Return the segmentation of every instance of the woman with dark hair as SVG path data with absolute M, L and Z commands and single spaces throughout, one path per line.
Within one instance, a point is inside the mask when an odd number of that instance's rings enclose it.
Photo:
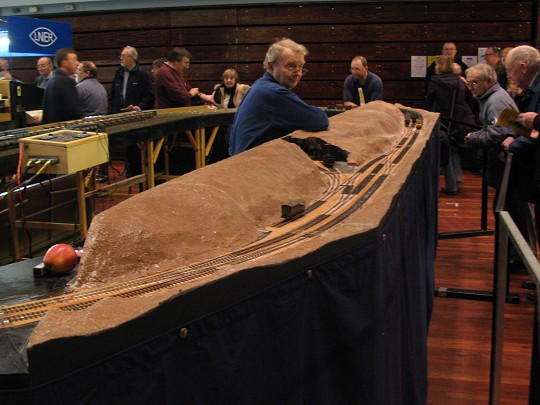
M 444 170 L 445 186 L 440 192 L 453 195 L 458 193 L 458 184 L 461 180 L 461 162 L 458 150 L 458 144 L 463 143 L 463 138 L 472 128 L 466 124 L 475 125 L 475 116 L 476 104 L 472 94 L 458 74 L 453 73 L 452 66 L 454 61 L 452 57 L 445 55 L 438 55 L 435 61 L 435 74 L 429 82 L 427 93 L 426 108 L 431 111 L 440 113 L 441 127 L 441 166 Z
M 237 108 L 240 104 L 245 94 L 249 90 L 250 86 L 239 83 L 239 77 L 238 72 L 234 69 L 228 69 L 223 72 L 222 78 L 223 82 L 214 86 L 213 98 L 219 108 Z

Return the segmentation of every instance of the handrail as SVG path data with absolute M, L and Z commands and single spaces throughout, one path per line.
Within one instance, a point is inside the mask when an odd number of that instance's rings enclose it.
M 493 308 L 492 333 L 491 363 L 490 372 L 490 405 L 496 405 L 500 404 L 500 393 L 502 366 L 502 361 L 504 322 L 504 309 L 507 286 L 507 271 L 508 241 L 511 240 L 528 272 L 536 285 L 537 297 L 540 292 L 540 263 L 526 240 L 507 211 L 499 211 L 498 216 L 498 236 L 497 240 L 498 248 L 497 265 L 495 269 L 494 286 L 495 297 Z M 540 304 L 537 299 L 535 310 L 535 325 L 532 352 L 533 361 L 531 367 L 531 372 L 539 366 L 534 360 L 538 359 L 540 328 L 539 316 L 540 310 Z M 540 386 L 531 377 L 531 384 L 529 390 L 529 402 L 533 396 L 538 397 Z

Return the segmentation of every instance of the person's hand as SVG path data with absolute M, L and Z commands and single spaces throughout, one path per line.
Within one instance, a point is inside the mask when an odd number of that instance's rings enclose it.
M 508 150 L 511 143 L 515 141 L 516 140 L 512 137 L 507 137 L 502 143 L 501 145 L 503 149 L 507 151 Z
M 536 139 L 534 140 L 538 139 L 539 133 L 539 131 L 535 129 L 534 128 L 531 132 L 530 137 L 532 139 Z
M 199 93 L 200 99 L 205 102 L 205 104 L 209 105 L 210 106 L 218 107 L 218 105 L 214 100 L 213 96 L 201 93 Z
M 218 104 L 215 101 L 214 97 L 215 93 L 213 93 L 208 97 L 210 97 L 208 102 L 205 102 L 205 105 L 210 109 L 214 111 L 220 108 Z
M 469 133 L 464 137 L 464 141 L 465 143 L 469 143 L 471 138 L 473 134 L 471 131 L 470 133 Z
M 510 81 L 508 84 L 507 89 L 508 92 L 513 99 L 517 96 L 519 96 L 523 94 L 523 90 L 516 85 L 514 81 Z
M 137 111 L 141 111 L 141 108 L 138 106 L 133 106 L 132 110 Z
M 523 113 L 519 114 L 515 121 L 525 127 L 531 129 L 533 128 L 533 124 L 535 117 L 536 119 L 537 113 L 535 112 L 525 112 L 527 113 Z
M 41 115 L 31 116 L 27 116 L 26 119 L 26 123 L 29 125 L 36 125 L 41 124 L 42 120 L 42 115 L 40 114 Z
M 199 88 L 191 88 L 189 91 L 189 92 L 191 96 L 191 97 L 195 97 L 200 94 L 200 92 Z

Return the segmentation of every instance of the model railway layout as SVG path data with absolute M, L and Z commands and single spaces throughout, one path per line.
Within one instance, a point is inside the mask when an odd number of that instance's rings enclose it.
M 165 128 L 171 125 L 177 126 L 181 129 L 191 129 L 206 126 L 214 126 L 229 125 L 234 115 L 234 109 L 226 110 L 211 110 L 204 106 L 157 110 L 124 112 L 69 121 L 47 124 L 31 127 L 0 131 L 0 174 L 7 175 L 16 173 L 16 166 L 19 150 L 19 140 L 36 135 L 44 135 L 55 131 L 66 130 L 101 132 L 109 134 L 109 143 L 117 143 L 124 144 L 137 142 L 155 137 L 154 130 Z M 137 139 L 131 141 L 131 136 L 134 131 L 138 132 Z
M 86 131 L 98 129 L 103 129 L 110 126 L 115 126 L 138 122 L 152 118 L 156 114 L 155 111 L 148 111 L 134 112 L 136 111 L 105 116 L 91 117 L 79 120 L 67 121 L 63 123 L 58 123 L 31 128 L 23 128 L 4 131 L 0 132 L 0 150 L 10 150 L 8 149 L 18 150 L 19 143 L 19 139 L 48 133 L 52 131 L 57 131 L 66 129 Z
M 327 166 L 318 160 L 318 167 L 328 180 L 328 188 L 318 201 L 306 207 L 302 216 L 284 220 L 267 228 L 262 237 L 248 246 L 220 256 L 194 264 L 172 269 L 155 274 L 101 288 L 83 290 L 49 298 L 0 307 L 0 327 L 7 328 L 37 322 L 51 309 L 61 309 L 67 311 L 74 311 L 85 308 L 107 297 L 117 297 L 126 298 L 140 296 L 180 285 L 213 274 L 222 266 L 229 266 L 245 262 L 280 251 L 314 237 L 337 225 L 365 204 L 381 186 L 407 154 L 416 141 L 422 125 L 422 115 L 412 110 L 401 109 L 405 116 L 404 130 L 400 141 L 388 152 L 372 159 L 368 162 L 355 168 L 346 165 L 332 164 Z

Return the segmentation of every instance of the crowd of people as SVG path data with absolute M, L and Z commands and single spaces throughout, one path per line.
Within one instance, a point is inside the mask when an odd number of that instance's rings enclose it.
M 237 70 L 228 69 L 223 73 L 222 80 L 208 95 L 189 84 L 186 78 L 192 56 L 187 49 L 180 47 L 172 49 L 166 58 L 156 59 L 152 64 L 151 75 L 139 65 L 137 49 L 125 46 L 120 53 L 120 66 L 114 77 L 110 94 L 110 112 L 134 111 L 188 106 L 197 103 L 204 103 L 215 108 L 238 108 L 228 141 L 231 156 L 297 129 L 316 131 L 327 128 L 328 122 L 321 110 L 302 101 L 293 91 L 307 71 L 304 66 L 308 50 L 290 39 L 283 39 L 270 46 L 263 63 L 265 72 L 251 87 L 241 83 Z M 490 185 L 498 189 L 502 161 L 498 155 L 510 133 L 494 125 L 496 118 L 503 108 L 518 108 L 515 102 L 526 97 L 515 79 L 509 80 L 505 58 L 510 50 L 492 46 L 487 48 L 484 57 L 486 63 L 469 68 L 457 55 L 457 45 L 450 41 L 443 44 L 441 53 L 427 69 L 426 80 L 426 109 L 441 113 L 444 147 L 442 156 L 445 185 L 441 192 L 448 194 L 458 194 L 460 180 L 460 148 L 464 145 L 488 148 Z M 53 62 L 49 57 L 38 58 L 35 85 L 45 89 L 42 123 L 71 120 L 94 115 L 106 114 L 109 109 L 109 101 L 104 87 L 98 82 L 96 65 L 89 61 L 79 62 L 77 53 L 71 49 L 60 49 Z M 345 106 L 355 108 L 369 102 L 383 99 L 383 80 L 370 70 L 365 56 L 356 55 L 350 63 L 350 73 L 343 82 L 343 101 Z M 127 154 L 128 175 L 141 173 L 139 151 L 135 145 Z M 0 60 L 0 69 L 12 76 L 6 60 Z M 481 78 L 468 80 L 467 76 L 475 74 Z
M 322 110 L 301 100 L 293 91 L 307 72 L 305 66 L 308 50 L 304 46 L 289 39 L 281 39 L 270 46 L 263 61 L 264 73 L 251 87 L 241 83 L 236 69 L 228 69 L 223 73 L 221 82 L 215 85 L 211 93 L 206 94 L 198 87 L 192 87 L 185 78 L 193 55 L 183 47 L 173 48 L 165 58 L 154 60 L 150 74 L 140 66 L 137 49 L 128 45 L 120 52 L 120 65 L 113 79 L 109 102 L 105 88 L 99 83 L 96 65 L 89 61 L 79 62 L 77 53 L 71 49 L 60 49 L 53 60 L 44 56 L 37 61 L 38 76 L 34 85 L 45 89 L 42 123 L 65 121 L 95 115 L 118 112 L 181 107 L 203 103 L 215 108 L 237 108 L 233 124 L 226 136 L 229 154 L 234 155 L 296 130 L 319 131 L 328 128 L 328 118 Z M 441 53 L 427 69 L 426 80 L 426 109 L 441 113 L 442 167 L 446 183 L 440 192 L 451 195 L 459 193 L 461 178 L 460 154 L 463 147 L 486 148 L 488 184 L 498 191 L 504 167 L 504 151 L 515 151 L 516 161 L 534 162 L 536 139 L 514 138 L 513 132 L 496 125 L 496 118 L 505 107 L 530 113 L 519 116 L 518 121 L 531 128 L 535 121 L 529 117 L 540 109 L 540 89 L 535 88 L 536 82 L 522 74 L 523 69 L 535 70 L 534 54 L 523 61 L 522 52 L 535 48 L 523 46 L 512 49 L 493 46 L 487 48 L 484 57 L 486 61 L 469 68 L 459 57 L 456 44 L 450 41 L 443 44 Z M 383 80 L 370 70 L 365 57 L 358 55 L 351 59 L 350 72 L 343 82 L 343 102 L 346 107 L 355 108 L 369 102 L 383 99 Z M 128 175 L 141 174 L 140 151 L 136 144 L 125 150 Z M 9 74 L 9 66 L 0 66 Z M 537 197 L 526 196 L 527 202 Z
M 98 80 L 98 69 L 92 61 L 79 62 L 77 51 L 62 47 L 52 60 L 48 57 L 39 58 L 36 66 L 38 73 L 34 85 L 44 89 L 43 112 L 41 120 L 33 123 L 47 123 L 67 121 L 100 114 L 182 107 L 203 103 L 213 108 L 238 108 L 233 125 L 224 135 L 226 140 L 225 157 L 236 154 L 298 129 L 317 131 L 326 129 L 328 125 L 327 115 L 320 109 L 307 104 L 292 91 L 307 72 L 304 66 L 308 51 L 304 46 L 284 37 L 270 46 L 263 63 L 265 71 L 262 77 L 251 86 L 241 83 L 238 72 L 234 69 L 228 69 L 223 73 L 221 82 L 215 85 L 211 93 L 205 94 L 197 87 L 191 86 L 185 78 L 193 55 L 183 47 L 172 48 L 167 57 L 153 60 L 150 74 L 140 66 L 137 50 L 131 46 L 124 47 L 120 54 L 120 65 L 113 79 L 109 102 L 106 90 Z M 380 77 L 369 71 L 367 60 L 362 56 L 356 56 L 351 60 L 350 75 L 344 80 L 343 95 L 344 105 L 353 108 L 374 100 L 383 100 L 383 84 Z M 142 173 L 139 145 L 133 144 L 124 149 L 127 177 Z M 9 66 L 0 67 L 11 78 Z
M 426 80 L 427 101 L 426 108 L 441 114 L 441 129 L 439 134 L 442 141 L 441 153 L 450 156 L 441 163 L 446 183 L 441 192 L 447 194 L 457 194 L 460 180 L 459 169 L 459 148 L 470 147 L 483 150 L 486 163 L 486 177 L 488 185 L 495 190 L 494 208 L 498 199 L 508 154 L 513 153 L 505 202 L 505 207 L 532 249 L 536 250 L 536 236 L 540 231 L 540 161 L 538 135 L 540 127 L 540 53 L 533 47 L 526 45 L 503 49 L 493 46 L 486 49 L 485 62 L 464 69 L 460 78 L 458 73 L 452 73 L 447 64 L 460 61 L 456 59 L 457 47 L 453 42 L 443 44 L 443 55 L 437 57 L 433 65 L 433 73 Z M 498 116 L 506 109 L 519 112 L 513 123 L 526 128 L 531 131 L 513 131 L 511 125 L 499 126 Z M 511 270 L 523 267 L 516 254 L 511 248 L 509 265 Z M 533 282 L 526 282 L 523 287 L 534 288 Z M 531 216 L 530 203 L 536 212 Z M 535 299 L 535 294 L 529 296 Z
M 228 69 L 223 73 L 222 82 L 215 85 L 212 94 L 202 93 L 199 88 L 191 86 L 185 78 L 192 56 L 186 48 L 178 47 L 171 50 L 166 58 L 157 59 L 152 62 L 151 75 L 139 65 L 137 50 L 131 46 L 125 46 L 120 53 L 120 66 L 114 77 L 110 94 L 110 113 L 126 111 L 182 107 L 198 103 L 204 103 L 217 108 L 238 108 L 250 86 L 240 83 L 238 72 L 234 69 Z M 46 94 L 43 106 L 44 114 L 42 123 L 64 121 L 104 113 L 97 105 L 102 102 L 103 95 L 102 86 L 97 79 L 97 67 L 92 61 L 79 62 L 77 52 L 72 49 L 63 48 L 58 51 L 54 59 L 43 57 L 38 59 L 36 67 L 39 74 L 34 81 L 35 86 L 44 89 Z M 304 67 L 307 49 L 291 40 L 284 39 L 272 45 L 263 64 L 267 73 L 261 79 L 273 77 L 281 87 L 292 90 L 307 71 Z M 344 104 L 353 108 L 374 100 L 383 100 L 383 85 L 380 77 L 369 71 L 367 61 L 363 56 L 355 56 L 351 62 L 350 75 L 345 79 L 343 95 Z M 285 71 L 291 75 L 285 75 L 281 65 L 288 62 L 287 58 L 289 53 L 303 56 L 297 58 L 301 63 L 302 68 Z M 0 59 L 0 69 L 9 80 L 13 78 L 7 59 Z M 88 110 L 89 103 L 93 106 L 94 110 Z M 77 91 L 73 91 L 76 85 L 81 88 Z M 269 60 L 268 55 L 278 59 Z M 70 83 L 67 79 L 73 79 Z

